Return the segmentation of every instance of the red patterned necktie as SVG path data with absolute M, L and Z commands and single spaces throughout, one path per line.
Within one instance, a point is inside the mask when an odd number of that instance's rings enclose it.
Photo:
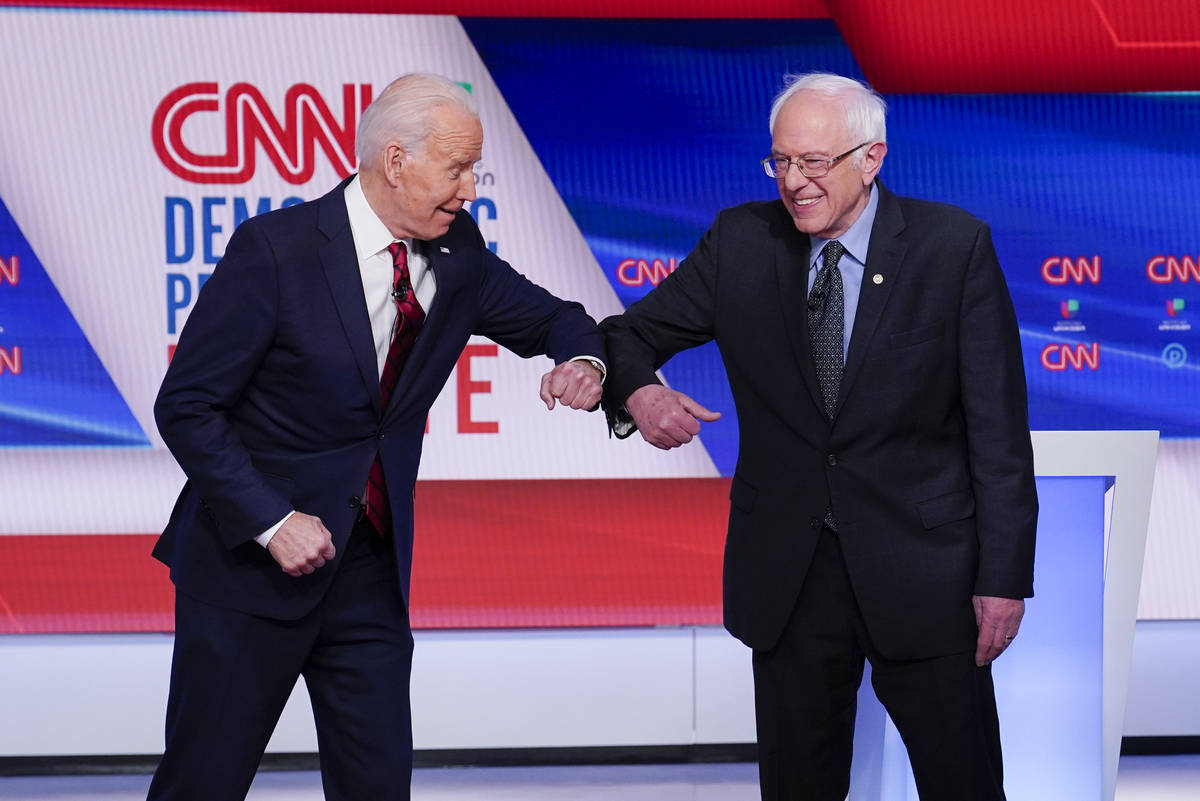
M 394 277 L 392 296 L 395 300 L 398 312 L 393 336 L 387 355 L 380 382 L 382 409 L 386 410 L 402 370 L 425 318 L 425 314 L 412 288 L 407 261 L 407 251 L 404 242 L 395 242 L 387 247 L 392 256 Z M 387 535 L 390 530 L 391 514 L 382 464 L 378 455 L 370 468 L 365 494 L 366 515 L 379 534 Z

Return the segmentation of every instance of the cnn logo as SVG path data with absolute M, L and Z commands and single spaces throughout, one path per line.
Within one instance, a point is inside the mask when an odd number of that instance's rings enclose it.
M 291 184 L 304 184 L 313 177 L 317 150 L 323 152 L 339 176 L 347 177 L 355 170 L 354 140 L 359 119 L 373 97 L 369 84 L 347 84 L 343 85 L 340 118 L 314 87 L 303 83 L 294 85 L 285 93 L 282 121 L 271 109 L 259 89 L 248 83 L 236 83 L 221 96 L 216 82 L 200 82 L 183 85 L 166 95 L 157 107 L 152 124 L 153 143 L 158 157 L 171 173 L 189 182 L 205 184 L 232 184 L 248 182 L 254 175 L 259 147 L 282 177 Z M 197 153 L 183 139 L 184 126 L 216 126 L 216 140 L 223 140 L 223 153 Z
M 1098 343 L 1072 345 L 1060 343 L 1049 344 L 1041 350 L 1040 360 L 1043 367 L 1048 370 L 1057 372 L 1069 369 L 1078 370 L 1086 369 L 1095 371 L 1099 366 L 1099 355 L 1100 349 Z
M 1187 282 L 1194 280 L 1200 282 L 1200 267 L 1196 259 L 1186 256 L 1179 258 L 1172 256 L 1156 256 L 1148 261 L 1146 268 L 1147 276 L 1152 282 L 1162 284 L 1171 283 L 1176 281 Z
M 1098 254 L 1089 259 L 1085 257 L 1074 259 L 1067 257 L 1052 257 L 1045 260 L 1042 265 L 1041 272 L 1043 278 L 1048 284 L 1063 285 L 1071 281 L 1081 284 L 1085 282 L 1099 283 L 1101 279 L 1101 258 Z

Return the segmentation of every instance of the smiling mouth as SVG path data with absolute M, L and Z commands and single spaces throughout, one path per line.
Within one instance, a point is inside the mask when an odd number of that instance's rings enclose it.
M 805 207 L 809 206 L 820 200 L 821 195 L 816 197 L 806 198 L 798 198 L 793 200 L 793 204 L 796 206 Z
M 448 209 L 444 207 L 437 207 L 438 211 L 448 214 L 451 216 L 456 216 L 459 210 L 454 210 Z

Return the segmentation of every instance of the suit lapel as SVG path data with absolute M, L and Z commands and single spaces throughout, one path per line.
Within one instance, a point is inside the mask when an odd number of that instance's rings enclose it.
M 346 337 L 367 392 L 377 414 L 381 407 L 377 357 L 358 265 L 358 261 L 343 194 L 347 181 L 319 200 L 318 217 L 318 228 L 328 239 L 319 247 L 318 253 L 330 291 Z
M 797 232 L 790 218 L 784 211 L 782 221 L 776 221 L 776 225 L 786 225 L 779 236 L 773 237 L 775 241 L 774 261 L 784 322 L 803 381 L 818 409 L 825 409 L 812 357 L 808 331 L 807 312 L 809 237 Z
M 845 400 L 862 366 L 869 345 L 891 292 L 900 274 L 907 246 L 899 235 L 906 227 L 898 200 L 881 183 L 877 183 L 880 196 L 868 249 L 866 269 L 864 274 L 845 366 L 840 386 L 835 415 Z

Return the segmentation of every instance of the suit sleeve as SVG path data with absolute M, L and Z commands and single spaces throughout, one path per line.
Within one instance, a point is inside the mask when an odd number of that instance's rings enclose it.
M 268 245 L 252 224 L 242 224 L 230 239 L 226 252 L 202 290 L 183 331 L 155 403 L 155 417 L 161 435 L 207 509 L 212 513 L 225 546 L 232 548 L 266 531 L 292 510 L 290 502 L 255 468 L 229 417 L 269 347 L 274 333 L 278 296 L 276 264 Z
M 483 275 L 480 291 L 480 319 L 475 333 L 488 337 L 524 358 L 546 354 L 557 364 L 579 356 L 592 356 L 607 364 L 603 339 L 594 320 L 579 303 L 560 299 L 519 273 L 485 247 L 480 236 L 478 246 L 482 249 Z
M 1028 417 L 1027 391 L 1017 322 L 1011 299 L 987 227 L 981 226 L 969 261 L 961 307 L 960 360 L 961 389 L 980 549 L 975 594 L 1014 598 L 1032 597 L 1034 547 L 1038 509 Z
M 720 216 L 717 221 L 675 271 L 644 297 L 630 306 L 623 314 L 606 318 L 601 325 L 610 359 L 604 401 L 611 429 L 619 437 L 629 436 L 637 428 L 623 406 L 629 396 L 640 387 L 659 382 L 656 371 L 677 352 L 709 342 L 714 336 L 714 325 Z

